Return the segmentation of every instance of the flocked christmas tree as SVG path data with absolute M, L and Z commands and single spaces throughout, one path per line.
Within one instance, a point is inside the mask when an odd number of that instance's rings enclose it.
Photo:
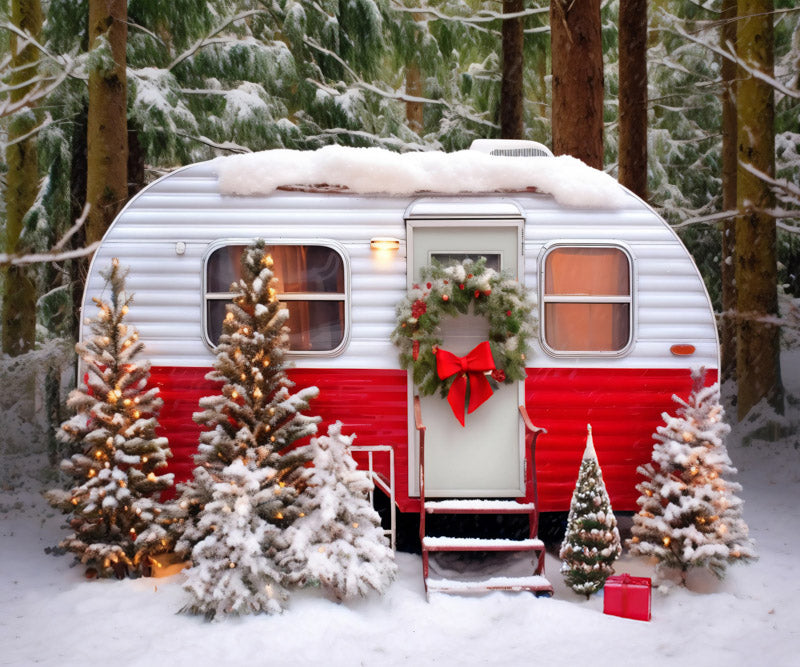
M 312 439 L 311 443 L 314 465 L 312 478 L 308 488 L 309 501 L 306 506 L 305 516 L 298 521 L 290 532 L 292 544 L 284 563 L 292 582 L 301 585 L 319 585 L 340 600 L 365 595 L 372 590 L 383 593 L 396 576 L 396 567 L 392 550 L 382 528 L 380 518 L 369 500 L 374 485 L 366 472 L 358 469 L 350 449 L 355 436 L 343 436 L 341 421 L 329 426 L 327 435 Z
M 156 436 L 158 413 L 162 404 L 157 388 L 148 388 L 150 363 L 135 360 L 143 347 L 136 330 L 123 322 L 133 297 L 125 292 L 125 274 L 115 258 L 110 270 L 102 274 L 111 286 L 111 304 L 95 299 L 99 312 L 96 318 L 89 321 L 91 334 L 76 346 L 86 373 L 86 385 L 72 391 L 67 405 L 78 413 L 62 424 L 58 437 L 71 448 L 72 455 L 61 463 L 61 469 L 75 480 L 70 490 L 53 490 L 46 494 L 50 503 L 70 514 L 69 527 L 74 531 L 58 545 L 73 554 L 87 566 L 87 574 L 103 576 L 118 575 L 139 564 L 146 555 L 165 550 L 166 534 L 156 521 L 161 510 L 156 495 L 172 485 L 172 474 L 162 474 L 171 453 L 166 438 Z
M 266 612 L 273 613 L 280 612 L 288 595 L 282 584 L 283 574 L 276 566 L 269 545 L 281 537 L 281 530 L 261 516 L 260 507 L 273 501 L 274 487 L 267 482 L 276 473 L 271 467 L 259 467 L 254 460 L 255 452 L 250 450 L 210 478 L 211 498 L 197 518 L 197 530 L 207 535 L 195 547 L 192 553 L 194 564 L 187 572 L 184 588 L 191 593 L 192 600 L 184 610 L 204 614 L 209 621 L 218 615 Z M 201 468 L 201 477 L 208 474 Z
M 274 563 L 288 546 L 283 532 L 303 514 L 303 493 L 308 483 L 310 454 L 308 446 L 294 446 L 299 439 L 316 433 L 318 419 L 301 414 L 319 391 L 315 386 L 291 394 L 292 383 L 285 374 L 288 341 L 287 310 L 278 302 L 272 260 L 263 241 L 258 241 L 242 253 L 241 279 L 232 286 L 233 302 L 228 305 L 214 368 L 206 378 L 222 383 L 220 395 L 202 398 L 194 420 L 207 428 L 201 435 L 193 480 L 183 486 L 173 527 L 178 535 L 176 551 L 191 554 L 193 566 L 188 575 L 187 588 L 194 598 L 186 609 L 212 617 L 218 613 L 276 612 L 285 594 Z M 252 558 L 246 564 L 241 562 L 243 542 Z M 270 596 L 262 595 L 269 585 Z M 254 558 L 259 549 L 263 557 Z
M 658 570 L 674 568 L 680 571 L 684 582 L 689 568 L 707 568 L 720 578 L 729 563 L 749 561 L 757 556 L 741 513 L 743 502 L 736 494 L 742 486 L 725 478 L 736 473 L 723 442 L 730 429 L 723 421 L 724 412 L 719 400 L 719 385 L 705 386 L 705 370 L 700 369 L 693 372 L 693 388 L 688 401 L 673 397 L 680 405 L 675 416 L 663 415 L 666 424 L 657 428 L 651 463 L 638 467 L 645 480 L 636 487 L 642 494 L 637 501 L 641 508 L 634 518 L 633 536 L 629 542 L 631 553 L 656 558 Z
M 614 572 L 613 563 L 621 554 L 621 543 L 617 524 L 605 486 L 593 443 L 591 426 L 588 426 L 587 444 L 581 463 L 568 517 L 567 530 L 560 551 L 562 562 L 561 571 L 567 584 L 576 592 L 589 596 L 603 587 L 607 578 Z

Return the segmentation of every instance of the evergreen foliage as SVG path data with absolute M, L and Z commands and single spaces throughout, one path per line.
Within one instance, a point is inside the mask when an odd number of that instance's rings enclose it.
M 719 385 L 705 386 L 705 370 L 699 369 L 693 372 L 693 388 L 688 401 L 673 397 L 680 406 L 675 416 L 663 415 L 666 425 L 658 427 L 651 463 L 639 467 L 638 472 L 646 478 L 636 487 L 642 494 L 637 501 L 641 508 L 634 518 L 633 535 L 628 544 L 632 554 L 654 557 L 657 561 L 657 569 L 663 571 L 670 568 L 679 569 L 684 579 L 689 568 L 707 568 L 721 579 L 728 564 L 756 559 L 755 547 L 742 516 L 743 501 L 735 494 L 741 490 L 740 484 L 725 479 L 735 473 L 723 440 L 731 428 L 723 422 L 724 412 L 719 400 Z
M 384 534 L 379 516 L 373 508 L 370 500 L 373 484 L 366 472 L 358 469 L 350 449 L 355 436 L 345 436 L 341 433 L 342 423 L 338 422 L 329 427 L 327 435 L 312 439 L 311 444 L 314 464 L 313 473 L 308 489 L 305 516 L 296 522 L 292 535 L 292 545 L 283 564 L 290 573 L 289 580 L 304 585 L 319 585 L 340 600 L 366 595 L 371 589 L 383 593 L 394 579 L 397 571 L 393 553 Z
M 182 494 L 174 512 L 172 528 L 178 538 L 176 552 L 190 553 L 195 567 L 201 571 L 190 575 L 187 586 L 195 600 L 187 609 L 213 616 L 220 611 L 232 613 L 246 609 L 271 613 L 279 609 L 282 594 L 275 564 L 281 552 L 288 547 L 282 533 L 304 513 L 304 494 L 310 473 L 305 466 L 312 456 L 308 446 L 294 446 L 299 439 L 315 434 L 318 419 L 301 414 L 319 391 L 315 386 L 290 394 L 292 384 L 285 373 L 288 342 L 287 310 L 278 302 L 271 257 L 263 241 L 258 241 L 242 253 L 241 278 L 231 289 L 235 294 L 224 321 L 214 368 L 206 378 L 222 383 L 220 394 L 202 399 L 194 420 L 206 429 L 201 434 L 194 478 L 182 487 Z M 230 601 L 237 591 L 255 596 L 249 604 L 258 605 L 258 609 Z M 264 597 L 261 583 L 267 579 L 273 587 L 273 595 Z M 225 568 L 236 569 L 239 558 L 249 558 L 247 567 L 230 573 Z M 232 513 L 224 523 L 219 518 L 227 506 Z M 219 606 L 220 596 L 229 601 Z
M 445 318 L 471 314 L 485 317 L 488 323 L 488 337 L 497 371 L 492 376 L 495 381 L 509 383 L 526 378 L 525 363 L 529 340 L 536 322 L 531 295 L 515 280 L 486 266 L 486 258 L 482 257 L 475 261 L 468 259 L 463 262 L 453 261 L 445 266 L 434 259 L 433 264 L 420 268 L 420 284 L 414 284 L 397 307 L 397 324 L 391 335 L 392 342 L 398 347 L 401 367 L 412 369 L 413 380 L 422 395 L 432 395 L 439 392 L 444 398 L 454 382 L 454 378 L 442 380 L 437 373 L 436 349 L 443 344 L 440 322 Z
M 115 259 L 109 271 L 102 274 L 111 285 L 111 304 L 95 299 L 100 312 L 91 322 L 91 337 L 76 347 L 87 373 L 86 385 L 75 389 L 69 396 L 68 407 L 77 411 L 76 415 L 62 424 L 59 436 L 73 454 L 62 462 L 61 469 L 76 481 L 69 491 L 55 490 L 48 492 L 48 501 L 70 515 L 69 526 L 74 532 L 62 541 L 59 546 L 74 553 L 77 559 L 100 576 L 119 575 L 132 566 L 138 566 L 146 555 L 165 550 L 166 533 L 156 522 L 162 509 L 154 496 L 172 485 L 172 474 L 158 474 L 171 454 L 166 438 L 155 436 L 161 404 L 157 388 L 147 388 L 150 364 L 136 360 L 143 347 L 135 330 L 123 322 L 132 299 L 125 291 L 125 272 Z
M 191 601 L 181 611 L 204 615 L 209 621 L 221 614 L 238 615 L 244 613 L 279 613 L 288 595 L 281 583 L 282 575 L 265 546 L 279 539 L 281 530 L 262 517 L 260 506 L 271 503 L 275 488 L 267 482 L 275 473 L 273 468 L 257 466 L 252 449 L 214 475 L 213 480 L 204 467 L 198 470 L 197 477 L 209 482 L 208 487 L 212 497 L 198 518 L 197 530 L 205 535 L 191 553 L 195 565 L 188 570 L 184 587 L 191 595 Z
M 559 554 L 562 561 L 561 571 L 566 582 L 575 592 L 589 596 L 602 588 L 607 578 L 614 573 L 613 562 L 621 555 L 621 543 L 617 524 L 605 486 L 593 444 L 591 426 L 589 426 L 586 449 L 582 459 L 568 517 L 566 533 Z

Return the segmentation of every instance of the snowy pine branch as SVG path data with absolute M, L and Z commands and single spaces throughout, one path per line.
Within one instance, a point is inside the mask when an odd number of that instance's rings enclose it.
M 14 90 L 31 87 L 29 91 L 19 100 L 4 99 L 0 104 L 0 118 L 13 114 L 32 105 L 51 94 L 66 78 L 73 78 L 87 80 L 87 76 L 76 73 L 77 61 L 73 57 L 57 55 L 53 53 L 27 32 L 9 22 L 2 22 L 0 26 L 0 30 L 6 30 L 20 38 L 22 42 L 18 47 L 19 51 L 27 46 L 33 46 L 43 55 L 45 60 L 53 64 L 59 70 L 57 75 L 39 74 L 19 83 L 13 84 L 7 83 L 5 77 L 0 87 L 0 97 L 6 96 Z M 9 69 L 10 57 L 5 57 L 0 65 L 0 70 L 7 74 L 11 73 Z M 16 70 L 18 72 L 33 67 L 33 64 L 28 64 Z
M 202 48 L 215 44 L 226 44 L 232 41 L 228 38 L 215 38 L 215 36 L 234 23 L 252 16 L 266 13 L 266 10 L 258 9 L 253 9 L 235 15 L 229 18 L 208 34 L 198 40 L 191 46 L 180 54 L 168 65 L 167 69 L 171 70 L 179 64 L 193 55 Z
M 506 13 L 489 10 L 480 10 L 476 12 L 471 16 L 456 16 L 445 13 L 438 9 L 425 5 L 418 7 L 409 7 L 402 4 L 396 0 L 392 0 L 392 5 L 395 10 L 400 12 L 416 14 L 425 14 L 433 16 L 437 19 L 452 21 L 468 25 L 474 26 L 500 20 L 505 20 L 519 18 L 549 13 L 549 6 L 525 9 L 517 12 L 512 12 Z
M 408 142 L 395 137 L 386 137 L 365 131 L 361 130 L 353 130 L 345 128 L 326 128 L 320 130 L 317 136 L 332 137 L 343 135 L 365 139 L 372 142 L 375 145 L 395 149 L 423 151 L 424 150 L 441 150 L 441 147 L 438 143 L 432 146 L 420 144 L 415 142 Z
M 414 102 L 442 106 L 457 115 L 472 122 L 495 129 L 499 129 L 498 125 L 481 117 L 464 112 L 463 107 L 451 103 L 444 99 L 434 99 L 410 95 L 393 91 L 385 90 L 373 84 L 366 82 L 336 53 L 324 47 L 309 37 L 304 37 L 304 43 L 315 50 L 336 60 L 353 79 L 352 86 L 365 91 L 373 93 L 383 98 L 405 103 Z M 312 79 L 306 80 L 331 95 L 338 96 L 341 92 L 327 85 Z
M 775 78 L 753 67 L 748 63 L 736 55 L 734 46 L 729 43 L 725 43 L 725 48 L 695 35 L 678 24 L 674 24 L 669 28 L 660 28 L 660 31 L 669 31 L 693 43 L 706 48 L 715 54 L 736 63 L 741 68 L 750 75 L 763 81 L 780 93 L 794 99 L 800 99 L 800 90 L 789 88 Z
M 252 152 L 252 150 L 245 146 L 229 141 L 219 143 L 205 136 L 196 136 L 188 134 L 184 132 L 176 131 L 175 134 L 182 137 L 205 145 L 217 150 L 225 151 L 239 154 Z
M 25 254 L 0 254 L 0 267 L 16 265 L 23 265 L 52 262 L 59 262 L 91 255 L 100 246 L 100 240 L 84 248 L 68 250 L 62 250 L 65 244 L 85 223 L 88 216 L 89 208 L 88 203 L 75 223 L 48 252 Z

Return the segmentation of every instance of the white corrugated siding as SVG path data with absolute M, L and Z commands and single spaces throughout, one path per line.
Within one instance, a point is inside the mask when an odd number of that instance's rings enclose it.
M 550 242 L 576 240 L 619 243 L 631 252 L 634 264 L 634 343 L 626 354 L 618 358 L 549 356 L 539 349 L 533 365 L 549 367 L 600 367 L 611 365 L 621 368 L 684 368 L 690 365 L 718 366 L 718 345 L 716 327 L 705 287 L 692 259 L 671 228 L 646 206 L 641 203 L 637 209 L 616 212 L 602 211 L 565 211 L 557 209 L 528 211 L 525 238 L 525 284 L 534 291 L 538 291 L 539 259 L 543 248 Z M 676 343 L 692 343 L 698 350 L 690 357 L 676 357 L 669 350 Z
M 395 305 L 405 293 L 405 244 L 388 264 L 380 264 L 368 246 L 373 236 L 390 236 L 405 240 L 404 214 L 412 199 L 284 192 L 265 198 L 219 196 L 213 163 L 206 163 L 182 169 L 154 183 L 133 200 L 113 224 L 94 258 L 88 282 L 84 316 L 95 316 L 91 296 L 100 296 L 104 286 L 99 274 L 115 256 L 131 270 L 126 286 L 136 295 L 128 317 L 146 345 L 146 356 L 159 366 L 209 366 L 214 356 L 202 340 L 202 264 L 210 244 L 221 239 L 250 239 L 314 241 L 333 240 L 345 248 L 350 268 L 350 335 L 348 347 L 337 357 L 297 357 L 297 366 L 328 368 L 396 368 L 397 354 L 388 337 L 394 326 Z M 526 214 L 525 251 L 525 279 L 527 286 L 536 291 L 539 253 L 546 242 L 559 239 L 622 240 L 635 257 L 637 284 L 635 299 L 636 341 L 628 354 L 618 359 L 550 357 L 537 348 L 530 365 L 553 366 L 686 367 L 688 361 L 669 354 L 670 344 L 692 342 L 699 350 L 688 362 L 717 366 L 716 332 L 705 291 L 692 261 L 671 230 L 657 216 L 633 199 L 634 210 L 596 212 L 558 209 L 550 198 L 537 195 L 521 195 L 511 197 L 457 198 L 459 211 L 470 210 L 470 200 L 479 201 L 483 217 L 495 205 L 505 214 L 512 203 Z M 185 242 L 185 254 L 175 254 L 177 242 Z M 447 210 L 437 202 L 437 211 Z

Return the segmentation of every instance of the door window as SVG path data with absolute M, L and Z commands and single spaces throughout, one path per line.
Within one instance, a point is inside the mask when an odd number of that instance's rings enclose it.
M 487 268 L 491 268 L 499 273 L 501 271 L 502 255 L 499 253 L 470 253 L 448 252 L 431 252 L 431 258 L 446 266 L 448 264 L 454 261 L 461 262 L 470 259 L 477 262 L 482 257 L 486 259 L 486 264 Z

